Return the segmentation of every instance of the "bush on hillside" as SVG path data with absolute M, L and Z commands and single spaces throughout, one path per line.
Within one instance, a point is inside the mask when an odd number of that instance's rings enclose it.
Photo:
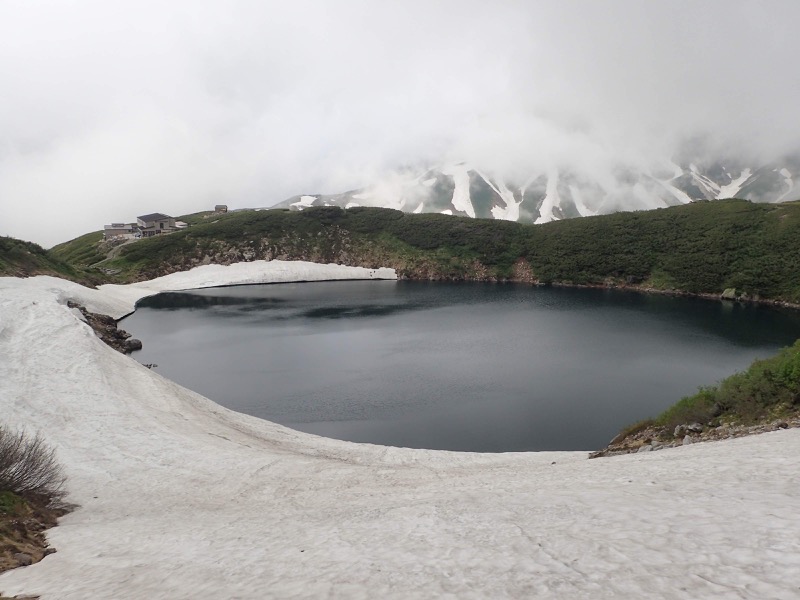
M 47 444 L 39 434 L 32 436 L 22 430 L 16 431 L 0 425 L 0 492 L 11 492 L 20 496 L 47 498 L 52 503 L 59 503 L 65 495 L 64 484 L 66 479 L 62 468 L 55 455 L 55 450 Z
M 696 422 L 704 423 L 717 417 L 742 423 L 752 423 L 769 416 L 782 417 L 784 413 L 793 413 L 800 410 L 800 339 L 793 346 L 783 349 L 778 355 L 768 359 L 755 361 L 747 370 L 733 375 L 725 379 L 716 386 L 701 389 L 697 394 L 684 398 L 659 416 L 655 421 L 659 425 L 670 427 L 683 423 Z

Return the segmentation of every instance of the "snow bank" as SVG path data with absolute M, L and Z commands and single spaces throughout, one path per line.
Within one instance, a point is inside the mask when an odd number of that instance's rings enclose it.
M 130 286 L 106 286 L 96 291 L 53 278 L 0 278 L 0 405 L 3 422 L 40 431 L 56 448 L 69 476 L 70 499 L 82 506 L 48 534 L 58 552 L 39 564 L 0 575 L 0 589 L 7 594 L 40 594 L 43 600 L 99 598 L 136 599 L 310 597 L 361 598 L 638 598 L 797 598 L 800 578 L 800 467 L 800 431 L 792 430 L 659 452 L 588 461 L 583 452 L 486 455 L 389 448 L 319 438 L 225 409 L 106 347 L 63 303 L 70 298 L 117 315 L 127 311 L 139 297 L 160 290 L 247 282 L 347 278 L 340 267 L 250 263 L 228 267 L 204 268 Z
M 535 220 L 535 224 L 540 224 L 556 220 L 558 220 L 553 211 L 555 207 L 560 206 L 560 197 L 558 191 L 558 171 L 554 170 L 548 176 L 545 196 L 541 203 L 539 210 L 540 216 Z
M 458 165 L 453 165 L 442 169 L 442 173 L 452 177 L 454 184 L 454 190 L 451 203 L 455 210 L 466 213 L 470 217 L 475 218 L 476 215 L 471 201 L 470 192 L 470 187 L 469 168 L 465 165 L 462 164 Z M 440 211 L 444 214 L 449 214 L 444 211 Z
M 738 178 L 734 179 L 728 184 L 720 187 L 719 191 L 716 197 L 718 199 L 734 198 L 736 195 L 750 178 L 752 173 L 749 168 L 745 168 Z
M 300 197 L 300 200 L 290 204 L 290 206 L 297 207 L 300 211 L 304 208 L 311 207 L 318 198 L 315 196 L 305 195 Z

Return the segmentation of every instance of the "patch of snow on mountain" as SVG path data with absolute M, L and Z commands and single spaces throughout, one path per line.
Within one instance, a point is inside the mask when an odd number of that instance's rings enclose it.
M 355 202 L 350 201 L 345 205 L 345 209 L 348 209 L 356 207 L 360 207 L 361 205 Z
M 692 201 L 691 197 L 682 190 L 679 189 L 672 185 L 667 181 L 658 180 L 661 185 L 668 191 L 677 199 L 681 202 L 685 204 L 691 203 Z
M 474 219 L 475 213 L 470 196 L 470 189 L 469 170 L 466 165 L 462 164 L 447 167 L 443 169 L 441 173 L 452 176 L 454 183 L 454 190 L 451 202 L 455 210 L 463 212 Z
M 351 196 L 357 199 L 369 199 L 364 205 L 403 210 L 407 206 L 414 206 L 428 198 L 431 192 L 429 186 L 421 185 L 420 177 L 405 171 L 391 174 L 383 178 L 369 187 L 367 191 Z
M 558 171 L 554 170 L 549 173 L 546 188 L 546 195 L 542 202 L 540 209 L 540 216 L 534 221 L 537 225 L 558 219 L 553 213 L 553 209 L 560 204 L 560 199 L 557 188 L 558 184 Z
M 588 207 L 583 200 L 581 192 L 575 185 L 568 185 L 572 198 L 576 208 L 581 216 L 592 216 L 598 214 Z
M 432 178 L 422 181 L 422 185 L 429 187 L 433 186 L 435 184 L 436 180 L 435 178 Z
M 496 186 L 491 179 L 481 172 L 476 170 L 477 173 L 490 188 L 503 200 L 506 207 L 495 205 L 491 208 L 491 212 L 494 218 L 500 220 L 519 221 L 519 207 L 522 201 L 517 202 L 512 191 L 507 187 L 503 180 L 499 179 Z
M 449 209 L 446 209 L 439 212 L 442 214 L 447 215 L 453 216 L 453 211 Z
M 739 177 L 732 181 L 728 184 L 721 187 L 717 195 L 717 199 L 733 198 L 741 189 L 745 183 L 750 177 L 752 173 L 750 168 L 745 168 L 741 173 Z
M 424 202 L 420 202 L 418 206 L 414 209 L 413 214 L 419 214 L 423 212 L 424 206 Z
M 313 202 L 317 200 L 317 197 L 308 195 L 303 195 L 305 196 L 301 196 L 300 200 L 291 204 L 291 206 L 297 207 L 298 209 L 302 210 L 303 208 L 312 206 Z
M 777 201 L 782 201 L 789 198 L 789 196 L 794 190 L 794 185 L 792 175 L 790 171 L 786 168 L 782 168 L 778 173 L 784 177 L 784 182 L 787 186 L 788 190 L 780 196 Z
M 698 172 L 693 164 L 694 169 L 692 171 L 692 178 L 697 185 L 709 192 L 712 197 L 717 197 L 720 191 L 720 186 L 715 182 Z

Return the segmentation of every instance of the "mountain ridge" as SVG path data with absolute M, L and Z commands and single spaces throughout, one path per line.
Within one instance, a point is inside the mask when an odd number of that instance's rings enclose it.
M 411 214 L 389 209 L 356 207 L 347 210 L 336 207 L 310 207 L 300 211 L 282 210 L 236 211 L 170 235 L 145 239 L 120 247 L 118 253 L 87 270 L 116 283 L 139 281 L 209 263 L 226 264 L 256 260 L 300 260 L 374 268 L 393 267 L 401 278 L 433 280 L 512 281 L 543 284 L 618 287 L 718 297 L 725 291 L 729 297 L 779 303 L 800 303 L 800 202 L 763 205 L 740 200 L 705 201 L 651 211 L 626 212 L 558 221 L 540 225 L 435 214 Z
M 455 163 L 428 169 L 398 171 L 367 187 L 338 194 L 300 194 L 278 203 L 273 207 L 301 210 L 314 206 L 336 206 L 347 208 L 364 206 L 390 208 L 416 213 L 427 212 L 539 224 L 562 219 L 632 210 L 644 210 L 686 204 L 699 200 L 738 198 L 758 202 L 780 202 L 800 199 L 800 185 L 795 181 L 800 173 L 800 155 L 757 166 L 746 165 L 739 161 L 717 161 L 706 164 L 699 161 L 672 163 L 652 172 L 621 166 L 599 175 L 577 168 L 552 168 L 534 172 L 520 183 L 514 183 L 468 163 Z

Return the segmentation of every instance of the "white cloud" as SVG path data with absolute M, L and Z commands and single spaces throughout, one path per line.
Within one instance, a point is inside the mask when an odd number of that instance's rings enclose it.
M 398 165 L 465 159 L 514 177 L 532 166 L 568 162 L 601 174 L 614 160 L 645 164 L 668 156 L 691 135 L 706 134 L 711 146 L 766 157 L 800 146 L 793 127 L 800 93 L 794 74 L 800 43 L 795 35 L 800 6 L 794 2 L 593 2 L 332 2 L 310 0 L 303 2 L 4 2 L 0 14 L 0 232 L 50 245 L 117 220 L 154 210 L 176 214 L 205 209 L 219 201 L 234 206 L 268 205 L 298 193 L 336 192 L 359 186 Z

